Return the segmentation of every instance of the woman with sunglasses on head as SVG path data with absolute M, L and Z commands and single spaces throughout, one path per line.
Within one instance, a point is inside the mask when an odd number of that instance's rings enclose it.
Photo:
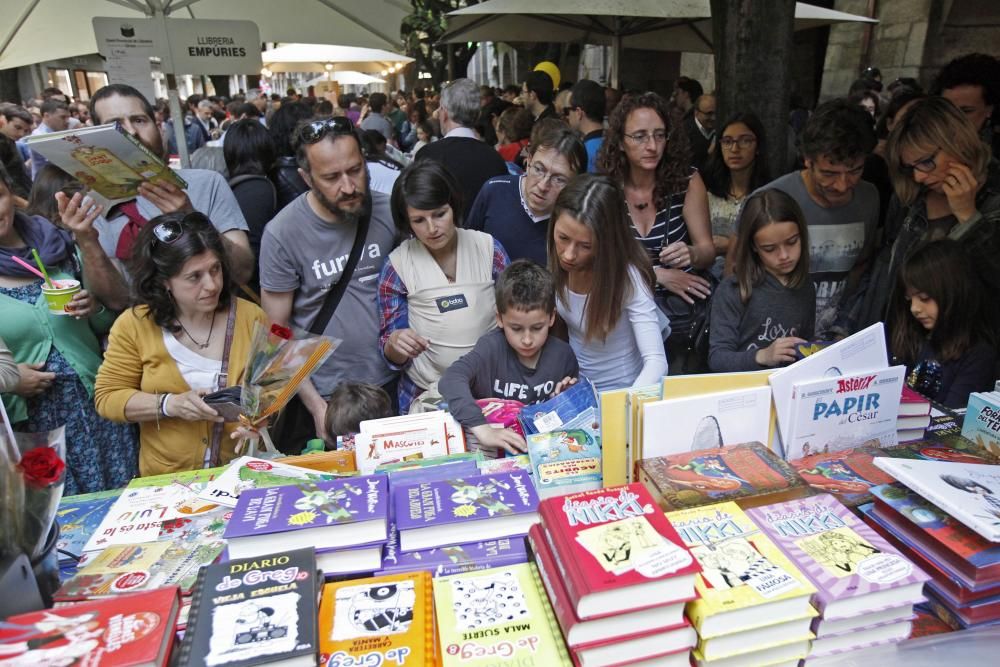
M 401 414 L 409 411 L 414 399 L 428 391 L 428 398 L 437 397 L 437 382 L 448 367 L 473 348 L 480 337 L 496 327 L 494 282 L 510 261 L 502 245 L 489 234 L 461 228 L 461 190 L 457 182 L 447 169 L 435 160 L 414 162 L 402 172 L 394 184 L 391 200 L 393 221 L 402 236 L 412 236 L 389 254 L 379 279 L 380 347 L 386 362 L 403 371 L 399 383 L 399 407 Z
M 683 373 L 693 369 L 694 365 L 687 352 L 690 341 L 688 327 L 695 310 L 705 311 L 712 287 L 707 270 L 715 260 L 705 185 L 697 171 L 692 168 L 686 133 L 671 129 L 667 101 L 655 93 L 626 96 L 611 113 L 607 132 L 597 158 L 598 170 L 606 173 L 623 188 L 627 204 L 628 220 L 636 239 L 642 244 L 651 262 L 656 278 L 655 298 L 659 307 L 676 326 L 667 342 L 667 350 L 672 372 Z
M 35 265 L 31 249 L 36 249 L 52 280 L 85 280 L 71 234 L 56 227 L 42 216 L 25 214 L 15 209 L 12 186 L 5 171 L 0 166 L 0 337 L 8 343 L 21 378 L 2 398 L 14 431 L 29 433 L 46 432 L 65 426 L 67 464 L 64 494 L 72 495 L 122 487 L 136 474 L 136 442 L 133 428 L 103 420 L 94 409 L 94 380 L 102 360 L 99 338 L 111 323 L 111 317 L 86 289 L 80 290 L 64 308 L 64 313 L 53 314 L 42 291 L 44 281 L 13 258 Z M 98 214 L 90 210 L 88 223 Z
M 221 237 L 208 218 L 199 213 L 173 213 L 156 217 L 139 232 L 130 268 L 133 279 L 134 306 L 122 313 L 111 329 L 109 345 L 96 381 L 95 400 L 99 413 L 113 421 L 140 423 L 139 473 L 144 476 L 222 464 L 233 458 L 235 443 L 229 436 L 237 424 L 227 422 L 201 398 L 221 388 L 240 385 L 255 322 L 266 322 L 263 311 L 253 303 L 234 297 L 231 290 L 230 268 Z

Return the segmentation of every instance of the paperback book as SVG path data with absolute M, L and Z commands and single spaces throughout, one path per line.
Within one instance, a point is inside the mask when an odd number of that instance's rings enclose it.
M 393 574 L 403 572 L 428 571 L 435 577 L 523 563 L 529 561 L 524 539 L 519 537 L 507 537 L 480 542 L 458 544 L 404 553 L 400 551 L 399 536 L 395 524 L 390 524 L 389 537 L 383 549 L 381 570 L 375 574 Z
M 986 393 L 975 392 L 970 395 L 961 433 L 963 437 L 974 442 L 995 455 L 1000 455 L 1000 392 L 995 391 Z
M 589 429 L 558 430 L 529 435 L 526 440 L 535 486 L 540 498 L 602 488 L 600 435 Z
M 273 487 L 307 480 L 318 481 L 335 479 L 336 475 L 274 461 L 246 456 L 233 460 L 223 473 L 213 478 L 201 492 L 200 497 L 208 501 L 229 507 L 235 507 L 242 492 L 247 490 Z
M 56 545 L 61 563 L 74 561 L 82 555 L 85 546 L 121 493 L 120 489 L 66 497 L 60 500 L 56 518 L 59 523 L 59 538 Z
M 831 495 L 823 494 L 814 497 L 751 509 L 748 513 L 750 517 L 800 569 L 817 589 L 814 601 L 824 620 L 847 618 L 876 610 L 914 604 L 922 601 L 922 586 L 930 578 L 903 556 Z

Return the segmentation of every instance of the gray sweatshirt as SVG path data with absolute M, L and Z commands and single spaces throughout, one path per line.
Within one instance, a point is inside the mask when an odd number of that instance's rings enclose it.
M 759 285 L 754 286 L 749 301 L 744 305 L 740 299 L 738 283 L 734 277 L 728 277 L 716 289 L 712 299 L 710 329 L 709 368 L 715 372 L 727 372 L 760 370 L 764 367 L 756 363 L 755 356 L 757 350 L 765 348 L 778 338 L 793 336 L 810 340 L 814 334 L 816 306 L 815 287 L 810 279 L 796 289 L 786 287 L 770 274 L 765 274 L 765 280 Z

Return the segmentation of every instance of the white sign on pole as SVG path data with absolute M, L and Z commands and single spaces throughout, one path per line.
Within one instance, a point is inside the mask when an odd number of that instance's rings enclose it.
M 164 58 L 163 47 L 166 41 L 166 37 L 158 23 L 146 19 L 130 20 L 110 18 L 95 18 L 93 22 L 99 53 L 107 59 L 106 69 L 110 82 L 130 85 L 140 91 L 150 100 L 154 100 L 156 96 L 151 74 L 150 57 Z

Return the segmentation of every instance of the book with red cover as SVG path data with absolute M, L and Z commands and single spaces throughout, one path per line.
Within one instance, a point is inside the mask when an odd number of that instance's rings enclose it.
M 874 466 L 872 453 L 865 447 L 835 452 L 814 454 L 790 462 L 802 479 L 815 490 L 832 494 L 846 506 L 853 507 L 871 501 L 871 487 L 892 482 L 891 476 Z
M 165 587 L 140 593 L 120 595 L 111 599 L 76 603 L 53 609 L 12 616 L 0 625 L 0 665 L 79 665 L 85 667 L 158 667 L 166 664 L 172 647 L 178 610 L 178 587 Z
M 917 392 L 908 386 L 904 385 L 902 390 L 898 415 L 900 417 L 918 416 L 929 415 L 931 410 L 931 400 Z
M 564 580 L 573 609 L 579 618 L 585 620 L 608 614 L 689 599 L 694 596 L 694 576 L 700 571 L 700 567 L 645 487 L 637 482 L 628 485 L 589 491 L 543 500 L 539 505 L 539 514 L 553 550 L 559 574 Z
M 572 650 L 570 654 L 576 667 L 664 667 L 690 667 L 690 649 L 697 641 L 697 633 L 692 626 L 686 624 L 668 632 L 657 630 L 648 631 L 624 641 L 612 640 Z
M 563 581 L 558 572 L 550 546 L 541 525 L 536 524 L 529 530 L 528 539 L 545 589 L 567 645 L 572 649 L 610 642 L 619 642 L 631 637 L 653 631 L 664 633 L 687 626 L 684 612 L 686 600 L 628 612 L 617 613 L 585 621 L 581 621 L 575 614 Z

